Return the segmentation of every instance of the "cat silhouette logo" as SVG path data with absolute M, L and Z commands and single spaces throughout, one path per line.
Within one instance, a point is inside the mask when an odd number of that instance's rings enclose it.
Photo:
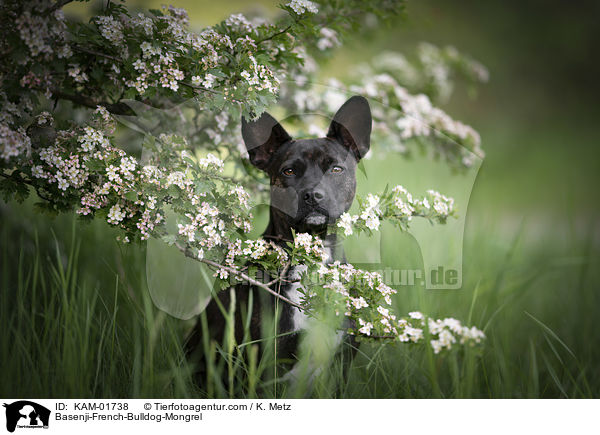
M 16 428 L 48 428 L 50 414 L 50 410 L 34 402 L 23 400 L 3 405 L 6 409 L 6 427 L 9 432 L 14 432 Z

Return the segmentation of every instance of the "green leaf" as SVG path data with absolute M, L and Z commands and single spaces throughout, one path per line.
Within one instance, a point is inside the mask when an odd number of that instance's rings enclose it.
M 198 194 L 210 192 L 216 188 L 216 186 L 214 182 L 207 180 L 196 180 L 195 183 L 195 193 Z
M 124 195 L 126 199 L 130 200 L 131 201 L 137 201 L 138 197 L 138 196 L 137 192 L 133 191 L 129 191 Z
M 223 290 L 230 287 L 231 285 L 228 279 L 222 279 L 217 276 L 217 277 L 215 280 L 215 284 L 219 291 Z
M 167 190 L 169 194 L 170 195 L 174 198 L 179 198 L 181 193 L 180 188 L 175 185 L 170 185 Z
M 90 159 L 85 163 L 86 167 L 92 171 L 97 171 L 101 170 L 106 166 L 101 161 L 93 159 Z
M 148 149 L 152 151 L 158 151 L 156 144 L 156 139 L 153 135 L 147 134 L 146 134 L 142 143 L 142 147 Z
M 195 168 L 196 166 L 196 162 L 190 158 L 188 157 L 183 157 L 183 161 L 184 161 L 190 165 L 190 166 Z
M 29 194 L 29 190 L 27 185 L 12 178 L 5 179 L 0 179 L 0 191 L 5 202 L 8 202 L 12 200 L 16 200 L 17 202 L 22 203 L 26 199 Z

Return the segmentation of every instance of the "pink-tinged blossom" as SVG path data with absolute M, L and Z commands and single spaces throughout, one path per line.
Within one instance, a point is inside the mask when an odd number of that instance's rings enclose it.
M 0 123 L 0 157 L 6 162 L 13 158 L 24 156 L 27 157 L 31 154 L 31 141 L 22 127 L 20 127 L 16 130 L 14 130 L 4 123 Z

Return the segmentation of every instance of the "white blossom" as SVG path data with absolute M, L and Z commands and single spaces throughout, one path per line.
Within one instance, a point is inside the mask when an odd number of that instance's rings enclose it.
M 318 12 L 317 4 L 311 1 L 307 0 L 293 0 L 286 4 L 286 5 L 290 7 L 296 14 L 301 15 L 305 13 L 305 12 L 316 13 Z
M 351 304 L 357 309 L 363 308 L 367 308 L 369 306 L 365 299 L 361 296 L 357 298 L 350 297 Z
M 108 222 L 112 224 L 117 224 L 122 221 L 125 217 L 125 213 L 121 210 L 121 208 L 118 204 L 114 204 L 110 209 L 108 216 Z
M 371 330 L 373 329 L 373 324 L 370 322 L 365 322 L 363 319 L 359 318 L 359 323 L 361 326 L 361 328 L 359 328 L 359 332 L 368 336 L 372 335 L 371 334 Z
M 124 37 L 123 32 L 123 27 L 122 23 L 118 21 L 112 16 L 95 16 L 95 21 L 98 26 L 103 37 L 110 41 L 114 45 L 118 45 L 122 43 Z
M 409 312 L 409 317 L 413 319 L 420 320 L 422 320 L 424 317 L 422 313 L 418 311 L 413 311 L 415 312 Z
M 352 235 L 353 232 L 352 227 L 353 224 L 356 220 L 349 213 L 345 212 L 340 217 L 340 219 L 337 224 L 338 227 L 343 228 L 344 232 L 344 235 L 349 236 L 347 235 Z
M 67 70 L 68 75 L 73 78 L 73 80 L 77 83 L 84 83 L 84 82 L 88 81 L 88 77 L 86 73 L 82 71 L 79 65 L 77 64 L 73 64 Z
M 317 43 L 317 48 L 322 51 L 327 49 L 336 47 L 340 45 L 340 42 L 335 31 L 326 27 L 320 28 L 320 37 Z
M 207 169 L 212 168 L 222 172 L 224 166 L 224 162 L 220 159 L 215 156 L 211 153 L 208 153 L 206 158 L 201 158 L 198 162 L 199 166 L 203 169 Z
M 377 310 L 382 316 L 387 317 L 389 316 L 389 309 L 387 309 L 381 306 L 378 306 Z
M 11 129 L 7 124 L 0 123 L 0 157 L 6 161 L 12 158 L 25 155 L 28 156 L 31 152 L 31 141 L 24 129 L 20 127 L 16 130 Z

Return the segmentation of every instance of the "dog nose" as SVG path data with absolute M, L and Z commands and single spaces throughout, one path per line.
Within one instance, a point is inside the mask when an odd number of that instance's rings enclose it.
M 324 197 L 324 193 L 320 190 L 307 190 L 303 195 L 303 199 L 306 203 L 313 204 L 318 204 Z

